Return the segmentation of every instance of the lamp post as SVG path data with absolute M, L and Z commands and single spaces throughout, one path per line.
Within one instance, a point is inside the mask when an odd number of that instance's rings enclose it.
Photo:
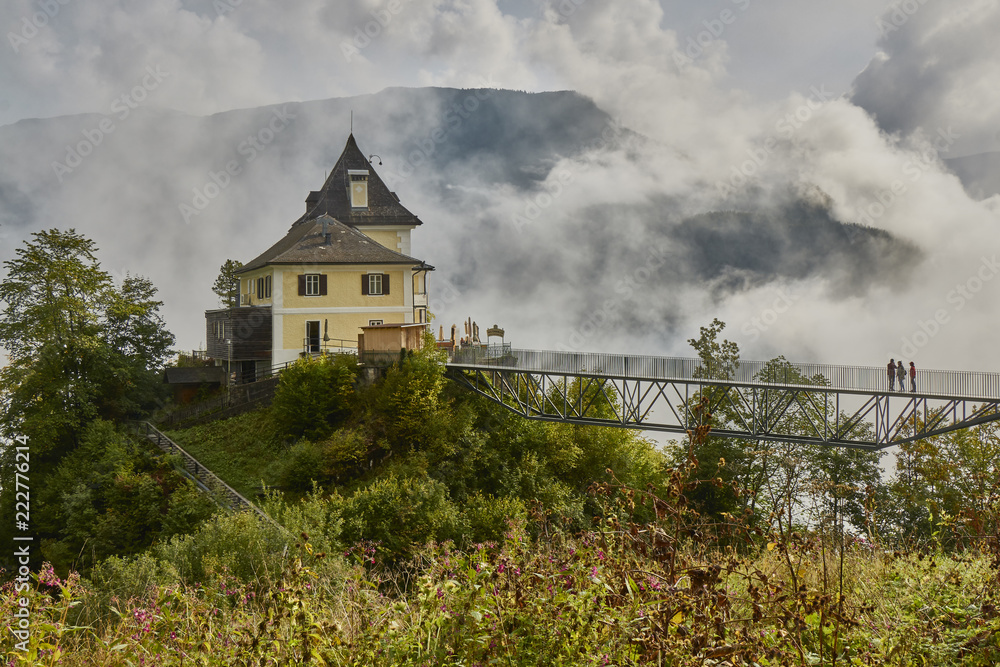
M 228 351 L 227 378 L 227 405 L 230 401 L 231 397 L 231 390 L 233 382 L 232 359 L 232 338 L 230 337 L 226 339 Z

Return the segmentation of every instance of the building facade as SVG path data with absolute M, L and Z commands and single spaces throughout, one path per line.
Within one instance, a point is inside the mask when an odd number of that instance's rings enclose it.
M 306 213 L 292 224 L 286 235 L 238 270 L 240 296 L 237 308 L 206 311 L 207 353 L 245 381 L 301 356 L 355 347 L 362 327 L 384 324 L 416 324 L 428 322 L 427 275 L 434 267 L 410 256 L 410 233 L 423 223 L 405 208 L 383 182 L 350 135 L 338 161 L 320 191 L 311 192 L 306 200 Z

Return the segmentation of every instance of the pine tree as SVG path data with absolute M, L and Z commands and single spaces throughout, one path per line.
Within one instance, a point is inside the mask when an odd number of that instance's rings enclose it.
M 239 294 L 239 278 L 234 273 L 244 266 L 241 261 L 231 259 L 227 259 L 224 264 L 220 267 L 220 272 L 213 286 L 213 292 L 219 296 L 222 307 L 227 308 L 232 308 L 238 306 Z

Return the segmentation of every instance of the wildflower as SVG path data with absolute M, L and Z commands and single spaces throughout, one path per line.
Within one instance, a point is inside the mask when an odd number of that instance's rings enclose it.
M 38 574 L 38 582 L 47 586 L 60 586 L 61 581 L 55 573 L 51 563 L 45 562 Z

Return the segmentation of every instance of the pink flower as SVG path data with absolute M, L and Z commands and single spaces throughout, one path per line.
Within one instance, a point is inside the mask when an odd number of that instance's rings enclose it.
M 51 564 L 45 561 L 42 566 L 41 570 L 39 571 L 38 578 L 39 583 L 48 586 L 61 586 L 61 580 L 55 575 L 54 570 Z

